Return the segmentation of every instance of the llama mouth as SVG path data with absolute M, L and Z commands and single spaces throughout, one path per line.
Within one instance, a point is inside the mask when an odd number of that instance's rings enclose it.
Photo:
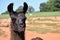
M 25 30 L 24 25 L 20 25 L 19 27 L 18 25 L 18 32 L 26 31 Z
M 20 27 L 18 30 L 18 32 L 26 31 L 25 30 L 25 28 Z

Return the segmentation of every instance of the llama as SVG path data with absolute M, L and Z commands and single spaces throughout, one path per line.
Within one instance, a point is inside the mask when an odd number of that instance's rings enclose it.
M 34 38 L 31 40 L 44 40 L 42 38 L 38 37 Z
M 15 12 L 13 9 L 13 3 L 10 3 L 7 8 L 8 11 L 11 18 L 11 36 L 10 40 L 25 40 L 25 31 L 26 25 L 25 20 L 26 22 L 26 16 L 25 15 L 28 8 L 28 6 L 26 2 L 24 2 L 24 5 L 22 11 L 18 12 Z

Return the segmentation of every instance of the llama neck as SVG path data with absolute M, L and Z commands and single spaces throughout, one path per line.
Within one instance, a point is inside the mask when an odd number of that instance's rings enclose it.
M 25 40 L 25 32 L 24 31 L 19 33 L 15 31 L 14 32 L 11 28 L 11 40 Z
M 18 35 L 20 36 L 21 40 L 25 40 L 25 32 L 23 31 L 24 32 L 20 32 Z

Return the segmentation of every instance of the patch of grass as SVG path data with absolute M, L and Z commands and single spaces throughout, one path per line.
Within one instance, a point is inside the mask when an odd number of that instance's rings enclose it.
M 40 23 L 36 22 L 28 21 L 29 23 L 28 24 L 38 25 L 37 24 L 39 25 L 44 24 L 48 26 L 50 26 L 54 28 L 56 28 L 60 27 L 60 25 L 57 25 L 57 23 Z
M 34 25 L 40 24 L 38 25 L 43 24 L 44 24 L 48 26 L 52 26 L 54 28 L 58 28 L 60 25 L 57 25 L 57 23 L 41 23 L 33 21 L 28 21 L 29 24 L 36 24 Z
M 41 23 L 29 21 L 29 24 L 37 24 L 35 25 L 40 24 L 41 24 Z
M 55 23 L 45 23 L 46 25 L 51 26 L 54 28 L 58 28 L 60 26 Z
M 37 20 L 42 21 L 51 21 L 56 22 L 58 20 L 48 19 L 42 19 L 38 18 Z
M 60 33 L 60 30 L 52 30 L 54 31 L 50 31 L 53 33 Z
M 26 30 L 32 31 L 39 32 L 37 33 L 45 34 L 49 32 L 52 33 L 60 33 L 60 31 L 58 30 L 50 30 L 45 28 L 41 28 L 35 27 L 36 28 L 31 27 Z
M 46 25 L 51 26 L 56 26 L 58 24 L 54 23 L 45 23 Z
M 48 26 L 50 26 L 54 28 L 56 28 L 60 27 L 60 25 L 57 25 L 57 23 L 44 23 L 32 22 L 31 23 L 29 22 L 31 24 L 36 24 L 34 25 L 40 24 L 38 25 L 44 24 Z
M 35 27 L 37 28 L 30 28 L 27 30 L 31 31 L 35 31 L 42 34 L 46 34 L 47 32 L 51 32 L 49 31 L 51 30 L 43 28 L 39 28 Z
M 52 21 L 52 19 L 42 19 L 38 18 L 37 20 L 42 21 Z
M 5 33 L 6 32 L 0 29 L 0 36 L 8 37 L 7 36 Z
M 27 18 L 28 17 L 48 17 L 52 16 L 57 17 L 55 16 L 60 16 L 60 12 L 34 12 L 33 11 L 32 16 L 30 16 L 30 13 L 26 13 Z M 10 14 L 2 14 L 4 15 L 0 15 L 0 18 L 10 18 L 9 15 Z
M 5 32 L 0 29 L 0 36 L 5 34 Z
M 30 13 L 27 13 L 26 16 L 29 17 L 45 17 L 56 16 L 54 17 L 59 16 L 60 16 L 60 12 L 36 12 L 32 13 L 32 16 L 30 16 Z
M 0 19 L 6 18 L 10 18 L 9 14 L 2 14 L 4 15 L 0 15 Z

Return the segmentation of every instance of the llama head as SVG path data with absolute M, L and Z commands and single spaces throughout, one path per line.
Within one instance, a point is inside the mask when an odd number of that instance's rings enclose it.
M 26 23 L 25 25 L 26 16 L 25 15 L 28 8 L 28 6 L 26 2 L 24 2 L 23 10 L 19 12 L 15 12 L 13 9 L 13 3 L 10 3 L 7 8 L 8 11 L 10 15 L 11 19 L 11 21 L 13 25 L 12 28 L 13 26 L 13 30 L 15 27 L 15 31 L 16 31 L 20 32 L 25 30 L 25 27 Z

